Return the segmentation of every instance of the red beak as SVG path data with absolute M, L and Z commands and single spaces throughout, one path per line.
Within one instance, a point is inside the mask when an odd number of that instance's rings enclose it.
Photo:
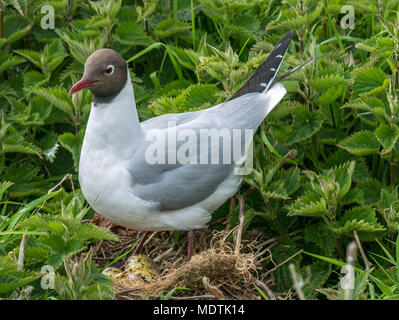
M 90 81 L 83 77 L 82 79 L 72 86 L 72 87 L 69 92 L 69 95 L 71 95 L 85 88 L 98 81 Z

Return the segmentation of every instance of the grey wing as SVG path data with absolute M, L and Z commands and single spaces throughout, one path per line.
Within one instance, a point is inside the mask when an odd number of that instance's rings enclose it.
M 174 210 L 190 206 L 200 202 L 210 196 L 216 189 L 228 176 L 234 168 L 234 164 L 183 164 L 179 163 L 173 164 L 149 164 L 143 155 L 146 151 L 142 150 L 137 153 L 141 156 L 137 156 L 130 162 L 129 171 L 132 177 L 132 181 L 131 190 L 135 195 L 144 200 L 153 202 L 159 211 Z
M 224 181 L 234 168 L 234 164 L 199 164 L 200 153 L 197 158 L 197 164 L 184 164 L 178 163 L 172 164 L 166 160 L 164 164 L 149 164 L 144 155 L 145 155 L 146 149 L 136 151 L 137 156 L 129 163 L 129 171 L 132 176 L 132 191 L 139 197 L 145 200 L 154 202 L 160 211 L 179 209 L 193 205 L 205 199 L 213 193 L 220 183 Z M 208 119 L 204 122 L 198 121 L 206 110 L 197 111 L 178 114 L 167 114 L 150 119 L 141 123 L 144 132 L 148 132 L 153 129 L 166 131 L 168 127 L 176 125 L 177 130 L 187 128 L 195 130 L 198 138 L 198 129 L 212 126 Z M 177 150 L 185 141 L 179 141 L 176 146 Z
M 144 130 L 148 130 L 153 128 L 162 129 L 163 129 L 168 127 L 168 123 L 173 122 L 175 122 L 177 126 L 178 125 L 188 122 L 192 120 L 197 117 L 200 112 L 205 110 L 201 110 L 197 111 L 183 113 L 173 114 L 166 114 L 152 118 L 149 119 L 145 121 L 141 122 L 141 125 Z
M 286 91 L 282 85 L 276 84 L 266 93 L 252 93 L 241 96 L 235 99 L 205 110 L 181 114 L 168 114 L 142 123 L 143 131 L 148 133 L 154 130 L 165 134 L 165 148 L 168 149 L 168 132 L 175 129 L 177 136 L 185 130 L 191 130 L 194 134 L 198 152 L 190 159 L 195 161 L 183 165 L 179 160 L 172 164 L 165 156 L 163 163 L 150 164 L 146 156 L 148 149 L 152 142 L 147 141 L 129 162 L 129 171 L 132 177 L 132 191 L 142 199 L 154 202 L 160 211 L 179 209 L 193 205 L 205 199 L 212 194 L 221 183 L 231 174 L 235 167 L 235 161 L 245 154 L 248 143 L 252 140 L 253 134 L 265 117 L 282 98 Z M 234 136 L 233 131 L 238 129 L 242 130 L 239 140 L 230 139 L 226 141 L 218 137 L 220 143 L 217 148 L 216 159 L 211 149 L 213 145 L 211 136 L 202 137 L 200 133 L 201 129 L 215 130 L 220 133 L 225 129 L 230 137 Z M 179 149 L 186 141 L 175 141 L 176 145 L 175 152 L 177 153 Z M 230 143 L 230 153 L 225 153 L 225 144 Z M 207 148 L 202 149 L 201 144 L 207 139 Z M 248 136 L 243 132 L 247 129 L 251 129 L 252 133 Z M 239 151 L 235 153 L 237 145 L 239 145 Z M 203 165 L 201 159 L 207 159 Z M 204 158 L 204 152 L 208 152 Z

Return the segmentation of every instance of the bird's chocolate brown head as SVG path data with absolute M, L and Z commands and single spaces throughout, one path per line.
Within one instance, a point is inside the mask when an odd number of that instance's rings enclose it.
M 119 53 L 111 49 L 100 49 L 90 55 L 85 64 L 84 73 L 83 78 L 72 87 L 68 95 L 71 95 L 87 87 L 93 94 L 93 100 L 110 100 L 116 96 L 123 88 L 127 80 L 127 66 L 125 61 Z

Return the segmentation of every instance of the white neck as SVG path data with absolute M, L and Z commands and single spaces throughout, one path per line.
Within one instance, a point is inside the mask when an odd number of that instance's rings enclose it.
M 85 134 L 85 139 L 83 149 L 88 148 L 94 148 L 116 153 L 123 158 L 131 156 L 135 149 L 135 145 L 143 138 L 143 132 L 138 118 L 134 96 L 133 88 L 131 82 L 129 71 L 127 80 L 125 85 L 118 95 L 109 103 L 92 103 L 91 111 L 88 122 Z

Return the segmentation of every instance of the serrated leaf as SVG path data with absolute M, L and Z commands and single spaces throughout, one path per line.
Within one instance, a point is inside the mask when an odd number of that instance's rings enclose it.
M 154 42 L 150 37 L 148 37 L 139 25 L 134 22 L 130 21 L 131 22 L 125 22 L 119 25 L 115 30 L 115 36 L 116 40 L 117 40 L 123 44 L 128 45 L 136 45 L 147 46 Z
M 336 243 L 333 232 L 329 229 L 327 227 L 325 223 L 316 223 L 306 226 L 304 234 L 305 241 L 313 243 L 318 247 L 323 250 L 323 251 L 328 257 L 332 255 L 336 247 Z
M 375 209 L 367 206 L 359 206 L 346 211 L 339 221 L 333 226 L 333 231 L 340 234 L 345 233 L 350 233 L 355 230 L 358 232 L 373 232 L 384 231 L 385 229 L 379 222 L 378 224 L 375 214 Z
M 0 73 L 2 73 L 6 70 L 7 70 L 24 62 L 26 61 L 23 58 L 17 57 L 11 54 L 7 53 L 3 51 L 0 51 Z
M 363 195 L 363 203 L 368 205 L 376 203 L 380 198 L 380 194 L 382 187 L 383 189 L 383 184 L 378 180 L 374 178 L 368 178 L 362 180 L 357 183 L 357 187 L 362 191 Z
M 354 220 L 348 221 L 342 226 L 335 226 L 332 228 L 334 232 L 339 234 L 348 233 L 352 234 L 354 230 L 358 232 L 358 233 L 363 232 L 367 233 L 374 232 L 380 232 L 386 230 L 381 224 L 377 223 L 369 223 L 362 220 L 352 219 Z
M 299 198 L 293 203 L 288 207 L 289 212 L 288 215 L 291 216 L 297 215 L 302 216 L 319 217 L 323 215 L 327 210 L 327 205 L 324 199 L 317 196 L 316 194 L 309 192 L 304 196 Z
M 17 41 L 23 37 L 29 32 L 33 25 L 33 23 L 29 23 L 29 21 L 20 15 L 14 14 L 5 17 L 4 22 L 4 35 L 7 43 L 12 43 Z
M 380 87 L 384 85 L 384 83 L 386 76 L 383 71 L 378 68 L 374 66 L 369 66 L 355 71 L 355 81 L 353 87 L 354 91 L 357 95 L 371 92 L 375 89 Z
M 191 29 L 191 25 L 185 22 L 177 20 L 174 20 L 169 18 L 158 23 L 154 29 L 153 32 L 157 37 L 161 39 L 176 35 L 177 34 L 188 30 Z
M 378 152 L 380 148 L 380 144 L 376 136 L 373 132 L 364 130 L 357 132 L 351 136 L 341 141 L 338 145 L 339 147 L 344 149 L 353 154 L 358 155 L 365 155 L 374 154 Z
M 30 142 L 26 141 L 22 136 L 17 134 L 13 134 L 4 139 L 2 144 L 1 147 L 0 153 L 19 153 L 32 154 L 36 155 L 40 157 L 41 156 L 41 152 L 40 148 L 39 148 Z
M 289 146 L 290 145 L 304 140 L 309 138 L 317 132 L 321 127 L 325 119 L 324 114 L 320 111 L 313 111 L 309 112 L 302 108 L 296 111 L 294 117 L 294 122 L 292 130 L 287 142 Z
M 395 145 L 399 137 L 399 128 L 395 125 L 390 126 L 386 124 L 382 124 L 376 129 L 375 134 L 378 140 L 384 148 L 384 150 L 382 150 L 382 154 L 385 154 L 391 152 Z
M 307 280 L 304 285 L 303 291 L 305 298 L 309 300 L 315 300 L 318 294 L 318 289 L 322 288 L 325 283 L 329 278 L 332 271 L 331 265 L 324 263 L 320 261 L 317 261 L 311 265 L 306 267 L 306 271 L 310 270 L 310 272 L 307 272 Z
M 78 171 L 78 168 L 80 156 L 80 152 L 83 141 L 84 135 L 84 131 L 80 130 L 76 136 L 71 133 L 68 132 L 63 134 L 59 136 L 59 141 L 62 147 L 63 147 L 69 151 L 72 155 L 74 162 L 74 166 L 76 171 Z
M 118 237 L 109 230 L 104 228 L 101 228 L 93 224 L 80 224 L 76 230 L 77 231 L 75 231 L 78 236 L 80 240 L 85 241 L 89 240 L 92 241 L 108 240 L 113 241 L 117 241 Z
M 175 113 L 189 111 L 189 110 L 193 111 L 199 109 L 204 105 L 212 106 L 216 104 L 217 100 L 216 93 L 220 91 L 215 85 L 207 84 L 196 84 L 188 87 L 188 88 L 181 90 L 179 95 L 175 97 L 162 96 L 161 98 L 155 100 L 149 107 L 154 110 L 155 115 L 160 115 L 168 113 Z
M 62 88 L 31 88 L 30 91 L 44 98 L 55 106 L 59 109 L 71 116 L 72 115 L 74 114 L 74 107 L 66 89 Z
M 341 84 L 340 86 L 327 89 L 327 90 L 319 95 L 315 101 L 318 104 L 322 106 L 326 106 L 331 104 L 339 98 L 342 94 L 345 87 Z
M 355 167 L 355 161 L 351 161 L 351 162 L 343 164 L 333 169 L 335 175 L 335 179 L 338 183 L 340 186 L 340 190 L 337 196 L 337 200 L 341 199 L 347 194 L 350 189 L 352 181 L 352 177 Z
M 58 142 L 58 138 L 57 134 L 50 132 L 42 138 L 39 142 L 39 146 L 42 150 L 43 153 L 47 159 L 51 162 L 53 162 L 55 158 L 59 145 Z

